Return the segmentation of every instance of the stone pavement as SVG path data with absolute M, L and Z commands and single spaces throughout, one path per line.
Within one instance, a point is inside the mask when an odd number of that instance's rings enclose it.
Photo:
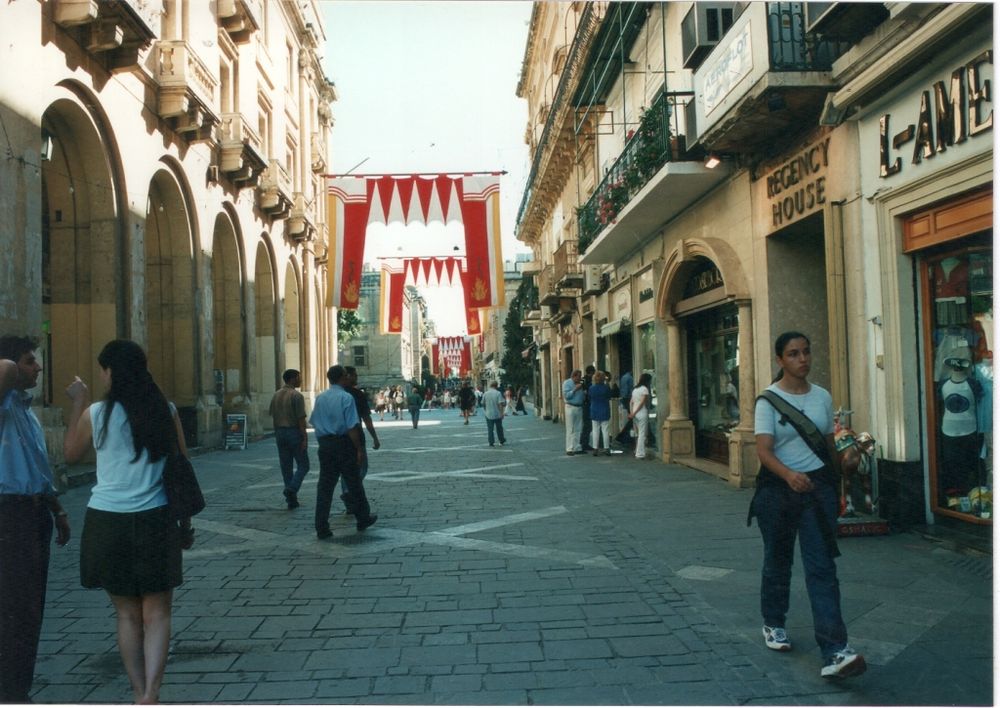
M 213 451 L 194 459 L 210 506 L 196 519 L 197 545 L 185 555 L 185 584 L 175 593 L 172 648 L 161 698 L 166 702 L 445 704 L 789 704 L 928 705 L 993 703 L 992 558 L 963 555 L 913 534 L 842 539 L 839 565 L 844 609 L 853 645 L 868 658 L 868 674 L 838 685 L 823 681 L 800 567 L 796 564 L 788 629 L 796 649 L 787 655 L 770 652 L 762 645 L 757 607 L 761 545 L 756 527 L 744 526 L 751 490 L 736 490 L 698 471 L 629 457 L 565 456 L 562 426 L 524 415 L 505 419 L 508 445 L 490 449 L 481 413 L 466 427 L 455 411 L 423 412 L 418 431 L 406 421 L 377 422 L 384 449 L 372 453 L 367 488 L 379 522 L 363 534 L 355 534 L 353 518 L 335 514 L 332 540 L 316 541 L 312 519 L 317 457 L 294 512 L 284 509 L 274 441 L 253 442 L 245 451 Z M 78 587 L 78 543 L 89 487 L 78 487 L 64 494 L 75 537 L 66 549 L 54 548 L 47 605 L 33 698 L 46 703 L 118 703 L 131 698 L 115 645 L 114 615 L 105 594 Z

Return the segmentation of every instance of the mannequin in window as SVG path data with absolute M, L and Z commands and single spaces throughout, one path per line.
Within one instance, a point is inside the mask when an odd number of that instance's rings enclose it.
M 944 360 L 947 376 L 939 383 L 938 392 L 942 415 L 940 423 L 941 461 L 938 477 L 940 490 L 947 496 L 962 496 L 981 483 L 979 478 L 981 441 L 979 408 L 983 401 L 983 387 L 974 377 L 970 377 L 971 360 L 965 357 L 951 356 Z

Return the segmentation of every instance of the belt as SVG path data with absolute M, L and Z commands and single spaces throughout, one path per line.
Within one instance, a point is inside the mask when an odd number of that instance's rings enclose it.
M 48 508 L 51 494 L 37 494 L 26 495 L 10 494 L 0 494 L 0 505 L 29 504 L 36 506 L 44 506 Z
M 317 440 L 330 440 L 345 439 L 349 439 L 349 435 L 345 434 L 330 434 L 328 435 L 323 435 L 318 437 Z
M 565 402 L 565 406 L 566 405 L 574 407 L 582 407 L 582 404 L 577 404 L 573 403 Z

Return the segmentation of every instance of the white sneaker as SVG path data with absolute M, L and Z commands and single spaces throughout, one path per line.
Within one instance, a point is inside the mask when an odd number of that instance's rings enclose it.
M 777 651 L 786 652 L 792 650 L 792 645 L 788 639 L 784 628 L 778 627 L 770 627 L 765 625 L 762 630 L 766 646 L 770 649 Z
M 848 647 L 830 656 L 821 670 L 821 677 L 832 680 L 837 680 L 861 675 L 866 671 L 867 667 L 864 657 Z

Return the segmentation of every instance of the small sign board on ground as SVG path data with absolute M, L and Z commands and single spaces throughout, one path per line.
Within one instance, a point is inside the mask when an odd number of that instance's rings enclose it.
M 245 449 L 247 444 L 247 414 L 226 414 L 226 425 L 224 437 L 225 445 L 225 449 Z

